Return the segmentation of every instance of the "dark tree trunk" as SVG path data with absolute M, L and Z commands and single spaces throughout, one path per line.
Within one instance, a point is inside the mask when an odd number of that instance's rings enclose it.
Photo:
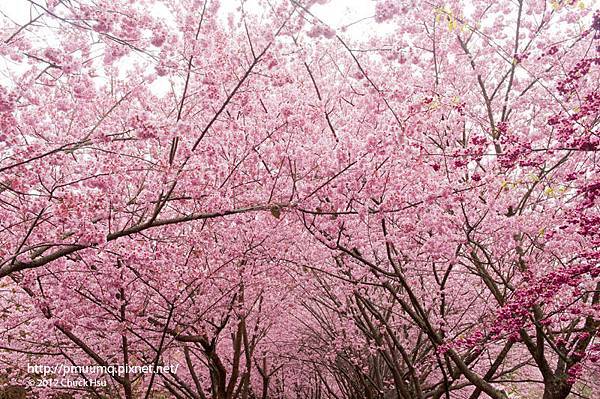
M 567 382 L 565 378 L 553 378 L 545 382 L 544 392 L 543 399 L 566 399 L 570 392 L 572 387 L 572 385 Z

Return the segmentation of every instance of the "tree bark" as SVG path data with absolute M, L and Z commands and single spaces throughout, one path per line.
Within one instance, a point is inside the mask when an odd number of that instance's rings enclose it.
M 543 399 L 566 399 L 571 391 L 572 385 L 567 382 L 565 378 L 558 377 L 554 377 L 551 379 L 546 381 L 545 383 Z

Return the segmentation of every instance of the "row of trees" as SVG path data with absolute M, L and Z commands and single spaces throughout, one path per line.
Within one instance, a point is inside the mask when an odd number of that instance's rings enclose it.
M 592 398 L 600 392 L 600 296 L 599 229 L 600 13 L 584 2 L 530 0 L 422 2 L 376 0 L 372 16 L 336 30 L 320 18 L 329 1 L 302 0 L 221 2 L 217 0 L 148 0 L 144 1 L 26 0 L 28 21 L 14 21 L 5 12 L 1 22 L 2 85 L 0 89 L 0 380 L 14 391 L 50 398 L 60 394 L 89 398 L 459 398 Z M 62 376 L 31 374 L 26 365 L 178 365 L 177 372 L 67 375 L 72 381 L 106 380 L 108 385 L 65 389 L 38 386 L 39 379 Z

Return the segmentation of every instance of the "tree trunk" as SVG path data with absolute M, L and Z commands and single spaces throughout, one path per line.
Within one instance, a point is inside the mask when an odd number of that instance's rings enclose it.
M 567 382 L 565 378 L 559 378 L 553 378 L 545 382 L 544 392 L 543 399 L 566 399 L 570 392 L 571 391 L 572 385 Z

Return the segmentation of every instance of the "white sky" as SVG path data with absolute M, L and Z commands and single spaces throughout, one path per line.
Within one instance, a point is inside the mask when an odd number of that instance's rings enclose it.
M 313 5 L 310 10 L 314 14 L 333 28 L 339 28 L 352 23 L 360 19 L 374 15 L 374 5 L 372 1 L 368 0 L 332 0 L 326 5 L 317 4 Z M 19 24 L 26 23 L 29 19 L 30 2 L 24 0 L 0 0 L 0 11 Z M 239 1 L 233 0 L 224 0 L 221 6 L 223 13 L 226 14 L 228 9 L 232 10 L 240 5 Z M 45 1 L 41 0 L 38 2 L 45 5 Z
M 314 4 L 310 9 L 311 13 L 335 30 L 339 32 L 342 27 L 351 26 L 344 32 L 344 36 L 358 38 L 365 37 L 372 33 L 375 26 L 377 31 L 383 32 L 392 27 L 379 24 L 375 24 L 372 18 L 375 13 L 374 1 L 368 0 L 332 0 L 325 4 Z M 30 21 L 30 13 L 33 12 L 33 17 L 37 16 L 38 10 L 32 10 L 30 2 L 26 0 L 0 0 L 0 12 L 19 26 Z M 229 13 L 240 6 L 240 0 L 222 0 L 219 15 L 225 22 Z M 152 86 L 152 90 L 157 93 L 164 93 L 170 87 L 168 81 L 164 79 L 157 79 Z M 151 13 L 157 16 L 168 11 L 159 5 Z M 248 10 L 252 7 L 252 0 L 246 0 L 244 7 Z M 10 86 L 10 82 L 6 81 L 5 77 L 0 76 L 0 82 Z M 46 6 L 46 0 L 33 0 L 37 3 Z M 13 32 L 0 32 L 1 35 L 7 35 Z M 9 68 L 19 68 L 19 65 L 13 65 Z M 7 62 L 12 63 L 4 59 L 3 65 Z M 122 61 L 127 62 L 125 57 Z

